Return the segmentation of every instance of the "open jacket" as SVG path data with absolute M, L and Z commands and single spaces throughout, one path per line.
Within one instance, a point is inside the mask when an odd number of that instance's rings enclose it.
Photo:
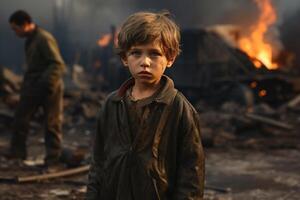
M 200 137 L 200 131 L 198 114 L 193 107 L 180 92 L 175 89 L 172 80 L 166 76 L 162 76 L 164 83 L 160 92 L 149 106 L 153 108 L 145 126 L 140 133 L 136 133 L 136 138 L 131 138 L 129 119 L 124 97 L 127 89 L 131 87 L 134 83 L 132 79 L 124 83 L 119 90 L 108 96 L 99 113 L 97 124 L 97 130 L 95 138 L 92 159 L 92 163 L 89 176 L 87 199 L 92 200 L 149 200 L 164 200 L 202 200 L 204 187 L 204 155 Z M 147 146 L 149 140 L 152 142 Z

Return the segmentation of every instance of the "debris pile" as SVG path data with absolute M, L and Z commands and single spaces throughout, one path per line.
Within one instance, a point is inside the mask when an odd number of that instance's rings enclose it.
M 262 103 L 249 107 L 242 106 L 234 102 L 226 102 L 218 109 L 207 106 L 205 106 L 203 110 L 203 104 L 199 103 L 196 107 L 200 113 L 202 128 L 202 135 L 204 146 L 209 147 L 225 147 L 248 148 L 253 148 L 257 149 L 266 148 L 299 148 L 300 146 L 295 138 L 299 138 L 298 130 L 300 125 L 299 106 L 293 106 L 293 108 L 289 107 L 289 103 L 277 108 L 272 108 L 269 104 Z
M 103 92 L 101 84 L 91 75 L 81 70 L 76 69 L 74 73 L 65 77 L 64 110 L 64 146 L 81 156 L 81 161 L 78 166 L 77 160 L 71 160 L 73 169 L 52 174 L 41 174 L 35 167 L 43 160 L 44 149 L 41 119 L 43 115 L 42 111 L 37 113 L 31 125 L 31 130 L 28 143 L 30 147 L 29 158 L 26 162 L 20 163 L 11 162 L 0 155 L 0 182 L 7 183 L 21 184 L 27 182 L 34 182 L 25 186 L 32 192 L 27 194 L 29 198 L 45 199 L 52 198 L 77 199 L 83 197 L 86 190 L 85 185 L 87 181 L 86 173 L 89 167 L 90 149 L 96 127 L 96 121 L 97 113 L 107 93 Z M 300 149 L 298 129 L 300 128 L 300 98 L 299 94 L 300 88 L 294 91 L 293 98 L 286 101 L 281 100 L 280 104 L 273 105 L 262 101 L 255 101 L 246 104 L 239 98 L 247 95 L 248 90 L 244 91 L 242 87 L 236 87 L 233 94 L 238 94 L 233 98 L 219 98 L 223 101 L 210 101 L 206 98 L 198 99 L 192 102 L 200 115 L 201 122 L 201 135 L 204 146 L 207 150 L 226 149 L 250 150 L 251 151 L 271 149 Z M 0 79 L 0 150 L 8 145 L 11 132 L 10 126 L 15 108 L 19 100 L 19 92 L 22 79 L 5 68 L 1 68 Z M 227 187 L 217 187 L 213 185 L 208 185 L 206 194 L 207 198 L 214 197 L 219 193 L 232 193 Z M 16 194 L 6 191 L 9 184 L 0 188 L 0 193 L 6 195 L 10 199 L 17 199 L 24 196 L 25 192 L 15 185 L 18 190 Z M 198 96 L 192 94 L 195 90 L 189 90 L 190 96 Z M 37 181 L 41 189 L 35 190 Z M 73 175 L 66 178 L 65 175 Z M 77 176 L 78 171 L 81 175 Z

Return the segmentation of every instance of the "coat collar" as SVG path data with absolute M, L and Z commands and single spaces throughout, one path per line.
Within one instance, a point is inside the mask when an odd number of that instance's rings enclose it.
M 168 76 L 164 75 L 163 75 L 161 79 L 163 82 L 162 88 L 158 89 L 160 90 L 156 97 L 155 96 L 154 101 L 160 103 L 169 104 L 170 102 L 176 94 L 177 90 L 174 87 L 174 82 Z M 120 101 L 124 99 L 127 90 L 134 85 L 134 79 L 132 78 L 130 78 L 122 84 L 120 88 L 112 95 L 112 100 L 115 101 Z

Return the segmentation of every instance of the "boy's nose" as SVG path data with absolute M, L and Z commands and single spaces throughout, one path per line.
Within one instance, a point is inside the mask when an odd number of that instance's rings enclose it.
M 151 60 L 148 56 L 143 56 L 141 59 L 141 67 L 149 67 L 150 66 Z

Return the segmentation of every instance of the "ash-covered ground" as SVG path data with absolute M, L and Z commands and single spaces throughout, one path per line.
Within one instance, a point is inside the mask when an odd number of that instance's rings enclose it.
M 295 103 L 293 105 L 284 103 L 276 108 L 263 103 L 257 104 L 251 107 L 244 107 L 232 102 L 226 102 L 218 106 L 212 106 L 203 101 L 199 101 L 194 105 L 201 115 L 202 139 L 206 155 L 206 177 L 205 200 L 282 200 L 286 199 L 290 200 L 299 199 L 300 193 L 300 176 L 299 172 L 300 166 L 300 133 L 300 118 L 299 105 Z M 35 166 L 43 161 L 44 149 L 43 129 L 41 123 L 42 112 L 39 112 L 31 124 L 31 129 L 27 143 L 29 154 L 27 162 L 19 162 L 8 160 L 0 153 L 0 199 L 12 200 L 23 199 L 83 199 L 86 191 L 87 172 L 78 175 L 28 183 L 17 183 L 8 181 L 17 177 L 37 175 L 42 172 Z M 64 100 L 64 146 L 75 151 L 79 151 L 84 154 L 84 160 L 79 164 L 83 166 L 89 164 L 90 150 L 96 125 L 96 115 L 106 94 L 98 90 L 88 90 L 82 87 L 72 87 L 67 85 Z M 13 113 L 18 100 L 16 93 L 10 93 L 1 97 L 0 106 L 0 152 L 8 147 L 11 134 L 11 123 L 13 119 Z

